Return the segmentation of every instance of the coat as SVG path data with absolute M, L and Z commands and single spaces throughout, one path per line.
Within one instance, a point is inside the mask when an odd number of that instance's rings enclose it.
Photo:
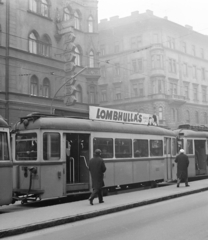
M 99 189 L 103 187 L 104 185 L 104 179 L 103 181 L 104 175 L 105 170 L 106 172 L 106 167 L 104 162 L 102 158 L 98 156 L 93 157 L 95 158 L 90 159 L 89 164 L 89 170 L 91 174 L 92 182 L 92 188 L 95 189 Z
M 177 177 L 180 179 L 186 179 L 188 176 L 188 172 L 189 160 L 187 155 L 183 153 L 181 153 L 176 157 L 175 161 L 177 164 Z

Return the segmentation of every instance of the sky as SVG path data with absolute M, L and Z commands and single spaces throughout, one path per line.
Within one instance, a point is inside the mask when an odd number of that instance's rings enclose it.
M 167 16 L 170 21 L 177 23 L 183 26 L 188 25 L 192 26 L 194 31 L 199 32 L 203 34 L 208 35 L 208 0 L 98 0 L 98 20 L 107 18 L 109 20 L 110 17 L 116 16 L 123 17 L 130 16 L 131 12 L 138 11 L 143 14 L 147 9 L 152 10 L 155 16 L 163 18 Z

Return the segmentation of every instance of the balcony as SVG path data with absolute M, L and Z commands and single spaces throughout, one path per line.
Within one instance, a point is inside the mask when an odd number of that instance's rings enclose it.
M 185 96 L 173 94 L 171 95 L 166 95 L 167 100 L 168 98 L 169 104 L 179 105 L 177 106 L 179 106 L 186 103 L 186 100 Z

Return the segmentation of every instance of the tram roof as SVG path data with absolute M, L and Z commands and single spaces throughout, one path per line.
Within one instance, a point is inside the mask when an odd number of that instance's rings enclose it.
M 153 126 L 139 125 L 135 124 L 119 123 L 100 121 L 96 121 L 87 119 L 69 118 L 65 117 L 43 116 L 44 117 L 30 118 L 22 118 L 21 121 L 13 126 L 13 130 L 29 130 L 38 129 L 61 130 L 65 131 L 73 130 L 91 132 L 112 132 L 123 133 L 138 134 L 159 135 L 176 136 L 176 134 L 172 131 L 164 128 Z
M 177 133 L 177 135 L 186 137 L 199 138 L 208 138 L 208 130 L 207 132 L 205 131 L 198 131 L 187 129 L 178 129 L 173 131 L 176 133 Z

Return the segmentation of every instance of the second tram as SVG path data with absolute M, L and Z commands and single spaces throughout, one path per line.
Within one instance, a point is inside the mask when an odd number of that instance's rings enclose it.
M 176 153 L 176 135 L 173 131 L 158 127 L 141 125 L 106 122 L 98 121 L 50 116 L 46 116 L 35 114 L 22 118 L 13 128 L 12 134 L 14 173 L 14 190 L 15 196 L 25 195 L 24 201 L 41 198 L 41 199 L 61 197 L 77 193 L 89 192 L 91 188 L 91 183 L 88 168 L 89 159 L 93 156 L 94 149 L 100 148 L 102 152 L 102 156 L 105 162 L 107 169 L 105 176 L 105 188 L 107 189 L 120 187 L 121 188 L 129 187 L 143 183 L 157 182 L 167 180 L 173 180 L 176 178 L 175 167 L 173 163 Z
M 11 158 L 10 143 L 10 136 L 9 127 L 5 120 L 0 116 L 0 206 L 5 205 L 12 203 L 12 199 L 13 185 L 12 181 L 13 175 L 12 167 L 13 167 Z

